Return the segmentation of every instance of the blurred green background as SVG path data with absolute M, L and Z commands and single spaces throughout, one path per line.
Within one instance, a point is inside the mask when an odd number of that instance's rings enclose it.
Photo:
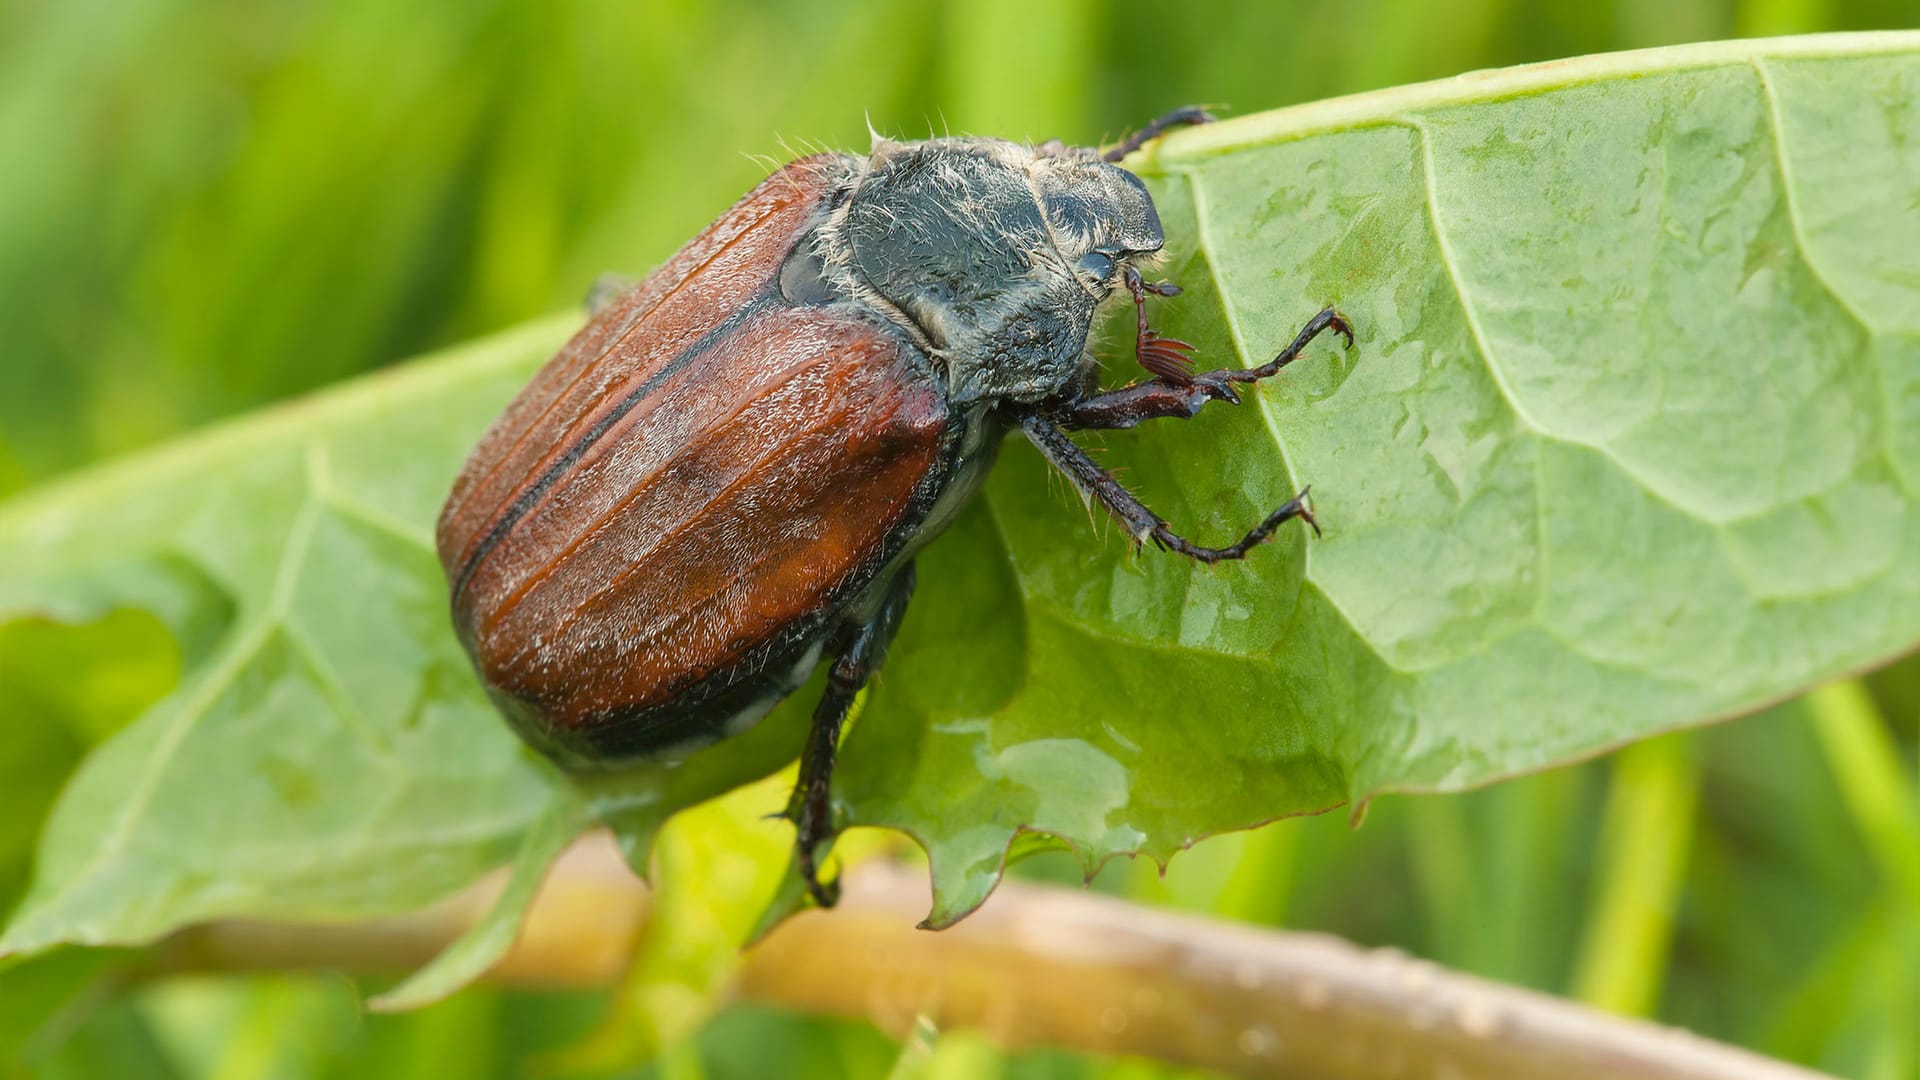
M 1474 0 L 1428 5 L 1369 0 L 1218 4 L 1029 2 L 807 4 L 714 0 L 663 3 L 339 0 L 0 0 L 0 496 L 201 424 L 578 302 L 601 270 L 645 271 L 783 159 L 812 146 L 864 147 L 867 124 L 901 138 L 948 130 L 1097 142 L 1180 103 L 1216 103 L 1244 112 L 1491 66 L 1720 37 L 1920 26 L 1911 0 L 1634 0 L 1551 4 Z M 1912 664 L 1738 724 L 1647 742 L 1609 760 L 1517 781 L 1461 798 L 1383 799 L 1358 833 L 1339 814 L 1211 840 L 1176 861 L 1164 881 L 1147 866 L 1109 866 L 1098 888 L 1265 925 L 1321 929 L 1662 1020 L 1851 1076 L 1915 1077 L 1920 858 L 1910 827 L 1920 670 Z M 100 999 L 8 1070 L 51 1077 L 520 1076 L 592 1029 L 606 997 L 472 990 L 418 1015 L 367 1017 L 344 978 L 178 980 Z M 871 1028 L 737 1006 L 668 1060 L 631 1071 L 669 1077 L 886 1076 L 900 1052 Z M 0 783 L 0 907 L 9 902 L 47 798 L 101 730 L 76 723 L 9 750 Z M 1152 1078 L 1169 1069 L 1055 1053 L 1002 1054 L 964 1037 L 937 1045 L 931 1075 Z M 1078 881 L 1070 862 L 1042 856 L 1024 874 Z

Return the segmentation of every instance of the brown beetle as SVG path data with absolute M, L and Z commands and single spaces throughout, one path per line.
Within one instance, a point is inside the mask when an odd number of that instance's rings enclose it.
M 1115 162 L 1170 126 L 1211 120 L 1200 109 L 1180 109 L 1108 151 L 975 138 L 876 143 L 869 157 L 823 153 L 785 165 L 637 286 L 603 307 L 512 403 L 466 462 L 438 522 L 438 552 L 451 584 L 454 625 L 495 700 L 525 740 L 570 768 L 605 767 L 679 751 L 731 735 L 756 722 L 827 658 L 832 663 L 787 814 L 797 827 L 797 862 L 816 901 L 833 903 L 815 863 L 833 832 L 829 782 L 843 717 L 886 651 L 913 588 L 912 558 L 974 493 L 1004 434 L 1016 425 L 1079 489 L 1106 507 L 1133 538 L 1206 562 L 1239 558 L 1291 517 L 1314 523 L 1301 492 L 1228 547 L 1200 547 L 1181 537 L 1066 437 L 1071 428 L 1125 428 L 1154 417 L 1191 417 L 1209 400 L 1239 401 L 1232 385 L 1273 376 L 1323 330 L 1353 334 L 1332 308 L 1319 312 L 1282 353 L 1260 368 L 1193 373 L 1187 344 L 1149 330 L 1144 299 L 1179 290 L 1145 282 L 1133 264 L 1161 250 L 1162 228 L 1145 186 Z M 1097 305 L 1124 286 L 1137 309 L 1136 357 L 1153 376 L 1118 390 L 1099 391 L 1086 344 Z

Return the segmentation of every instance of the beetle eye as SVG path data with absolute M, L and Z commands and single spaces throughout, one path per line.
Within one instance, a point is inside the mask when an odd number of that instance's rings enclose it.
M 1114 268 L 1114 260 L 1110 255 L 1097 251 L 1093 251 L 1083 256 L 1078 263 L 1079 270 L 1103 281 L 1110 277 Z

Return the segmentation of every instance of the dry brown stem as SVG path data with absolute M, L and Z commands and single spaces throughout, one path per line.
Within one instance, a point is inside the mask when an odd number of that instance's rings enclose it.
M 1149 1057 L 1248 1076 L 1357 1080 L 1385 1077 L 1712 1080 L 1801 1080 L 1822 1075 L 1656 1024 L 1601 1013 L 1558 998 L 1465 976 L 1392 950 L 1366 950 L 1327 935 L 1268 931 L 1149 909 L 1091 893 L 1007 882 L 983 909 L 953 929 L 933 934 L 913 927 L 929 906 L 925 872 L 873 861 L 851 872 L 840 908 L 791 919 L 749 955 L 738 986 L 743 997 L 805 1012 L 869 1020 L 899 1036 L 923 1013 L 941 1027 L 976 1029 L 1005 1047 L 1044 1045 Z M 614 981 L 646 920 L 647 892 L 598 836 L 569 851 L 543 889 L 519 943 L 489 978 L 516 985 L 593 987 Z M 164 968 L 175 970 L 340 968 L 364 972 L 400 972 L 425 961 L 477 917 L 488 899 L 483 890 L 409 918 L 338 927 L 220 924 L 180 934 L 162 953 Z

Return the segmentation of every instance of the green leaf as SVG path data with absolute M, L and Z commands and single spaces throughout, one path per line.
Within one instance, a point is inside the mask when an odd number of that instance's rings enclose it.
M 1155 324 L 1229 366 L 1260 362 L 1323 303 L 1338 303 L 1361 331 L 1351 354 L 1322 345 L 1240 407 L 1095 440 L 1149 503 L 1202 543 L 1231 537 L 1310 480 L 1326 538 L 1290 529 L 1243 563 L 1198 568 L 1153 551 L 1133 555 L 1014 439 L 982 500 L 922 557 L 920 594 L 845 750 L 838 788 L 844 821 L 906 829 L 930 852 L 939 925 L 984 899 L 1019 835 L 1057 836 L 1090 863 L 1135 850 L 1162 860 L 1203 835 L 1395 791 L 1451 791 L 1589 755 L 1663 730 L 1735 714 L 1920 643 L 1920 64 L 1920 36 L 1905 34 L 1734 43 L 1549 64 L 1267 114 L 1174 135 L 1141 161 L 1169 229 L 1168 272 L 1188 293 L 1154 308 Z M 184 922 L 234 915 L 343 919 L 416 907 L 505 859 L 562 794 L 491 714 L 452 637 L 429 535 L 439 502 L 467 447 L 578 317 L 565 317 L 246 421 L 0 508 L 0 615 L 85 623 L 125 609 L 151 613 L 179 642 L 180 684 L 85 760 L 42 833 L 34 881 L 0 948 L 143 941 Z M 804 692 L 754 734 L 590 795 L 624 821 L 633 859 L 664 814 L 790 759 L 809 703 Z M 1112 334 L 1102 355 L 1126 357 L 1125 334 Z
M 550 802 L 545 813 L 525 832 L 502 891 L 478 922 L 431 961 L 399 985 L 368 1001 L 371 1008 L 381 1011 L 402 1011 L 438 1002 L 484 974 L 510 950 L 520 932 L 521 925 L 551 865 L 592 819 L 585 800 L 560 798 Z
M 839 784 L 852 820 L 907 829 L 930 851 L 937 926 L 971 911 L 998 878 L 1012 836 L 1037 829 L 1068 840 L 1090 864 L 1133 850 L 1163 860 L 1200 836 L 1392 791 L 1450 791 L 1579 758 L 1656 732 L 1746 712 L 1837 673 L 1883 662 L 1920 641 L 1920 36 L 1892 34 L 1726 43 L 1542 65 L 1306 106 L 1175 134 L 1145 162 L 1170 239 L 1166 273 L 1188 291 L 1152 312 L 1156 325 L 1231 367 L 1265 360 L 1322 304 L 1337 303 L 1360 332 L 1351 354 L 1323 345 L 1235 409 L 1090 440 L 1150 504 L 1200 542 L 1224 542 L 1309 481 L 1326 538 L 1289 530 L 1241 564 L 1201 567 L 1099 535 L 1033 452 L 1012 440 L 980 506 L 921 559 L 920 593 L 864 718 L 849 737 Z M 1123 335 L 1103 355 L 1126 357 Z
M 0 626 L 0 716 L 33 717 L 33 721 L 10 728 L 7 752 L 0 756 L 0 910 L 10 908 L 22 889 L 43 821 L 61 786 L 89 749 L 112 734 L 123 720 L 148 706 L 178 680 L 179 650 L 165 628 L 149 615 L 129 610 L 81 627 L 24 618 Z
M 141 943 L 184 923 L 226 916 L 342 919 L 409 910 L 461 886 L 510 854 L 546 807 L 566 795 L 499 724 L 451 633 L 430 528 L 443 492 L 475 431 L 569 329 L 553 321 L 472 349 L 254 418 L 7 504 L 0 517 L 0 614 L 81 624 L 127 608 L 150 613 L 180 642 L 180 682 L 86 760 L 65 790 L 40 839 L 34 882 L 0 942 L 0 952 L 30 952 L 57 943 Z

